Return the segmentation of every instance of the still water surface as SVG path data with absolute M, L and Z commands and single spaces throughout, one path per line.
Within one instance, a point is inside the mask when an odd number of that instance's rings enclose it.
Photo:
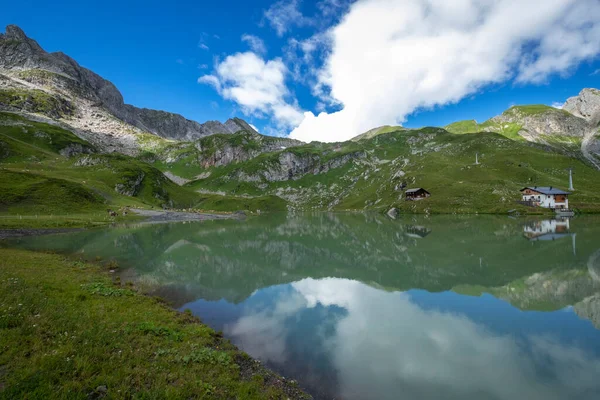
M 496 217 L 419 217 L 393 221 L 377 215 L 343 214 L 273 215 L 242 221 L 219 221 L 136 226 L 15 240 L 11 245 L 33 249 L 50 249 L 91 258 L 115 259 L 125 269 L 121 277 L 169 299 L 181 310 L 188 309 L 250 354 L 285 376 L 295 380 L 318 399 L 600 399 L 600 219 L 537 220 Z

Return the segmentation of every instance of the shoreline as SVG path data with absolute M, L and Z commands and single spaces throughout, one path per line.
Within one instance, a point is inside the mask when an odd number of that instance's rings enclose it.
M 246 218 L 246 213 L 236 213 L 223 214 L 200 212 L 192 212 L 161 210 L 130 209 L 131 212 L 129 216 L 125 218 L 118 217 L 113 220 L 95 221 L 85 224 L 85 218 L 81 220 L 81 224 L 72 225 L 72 221 L 68 221 L 68 216 L 55 216 L 52 227 L 45 227 L 44 222 L 48 222 L 41 215 L 42 219 L 24 219 L 30 224 L 14 224 L 14 227 L 0 225 L 0 240 L 12 238 L 42 235 L 67 233 L 81 231 L 92 228 L 98 228 L 110 226 L 114 224 L 132 223 L 143 224 L 168 223 L 175 222 L 193 222 L 215 220 L 242 220 Z M 13 215 L 15 220 L 21 217 L 18 215 Z
M 0 229 L 0 240 L 14 238 L 33 236 L 37 236 L 55 234 L 69 233 L 83 231 L 86 229 L 84 228 L 16 228 L 14 229 Z
M 124 217 L 118 216 L 112 220 L 98 220 L 98 215 L 87 224 L 85 217 L 74 224 L 69 215 L 61 216 L 53 216 L 52 225 L 48 226 L 43 223 L 48 220 L 28 218 L 22 220 L 30 222 L 24 224 L 16 223 L 7 225 L 0 222 L 0 240 L 12 238 L 42 235 L 67 233 L 81 231 L 94 228 L 108 227 L 112 225 L 133 224 L 153 224 L 183 222 L 196 222 L 218 220 L 236 220 L 240 221 L 245 219 L 249 216 L 243 211 L 239 211 L 226 213 L 177 211 L 131 208 L 129 215 Z M 459 212 L 440 212 L 436 211 L 422 212 L 405 212 L 401 209 L 396 209 L 398 213 L 393 213 L 394 207 L 390 209 L 368 210 L 353 209 L 341 210 L 308 210 L 299 212 L 338 213 L 374 213 L 384 215 L 393 220 L 411 216 L 477 216 L 486 215 L 520 217 L 557 218 L 556 214 L 545 209 L 541 209 L 534 212 L 530 210 L 514 210 L 517 212 L 471 212 L 467 213 Z M 574 217 L 599 215 L 600 211 L 578 210 Z M 14 215 L 14 223 L 20 216 Z
M 196 317 L 172 308 L 163 299 L 150 296 L 130 285 L 124 285 L 110 273 L 107 265 L 73 260 L 56 254 L 6 248 L 0 248 L 0 298 L 7 304 L 19 304 L 6 310 L 0 321 L 0 345 L 9 351 L 0 354 L 0 396 L 22 398 L 34 392 L 46 398 L 62 398 L 66 392 L 94 398 L 164 397 L 191 398 L 205 397 L 262 399 L 267 398 L 313 399 L 294 382 L 279 375 L 248 355 Z M 37 380 L 29 382 L 33 370 Z
M 145 218 L 139 223 L 163 223 L 176 222 L 197 221 L 216 220 L 235 219 L 239 220 L 243 219 L 247 216 L 243 213 L 218 214 L 214 213 L 176 211 L 162 210 L 155 210 L 139 209 L 131 208 L 131 212 L 140 217 Z

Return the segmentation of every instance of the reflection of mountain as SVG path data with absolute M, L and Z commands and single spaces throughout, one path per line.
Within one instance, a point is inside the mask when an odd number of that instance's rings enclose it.
M 367 399 L 526 399 L 530 400 L 597 399 L 600 394 L 597 372 L 600 367 L 600 354 L 597 344 L 600 333 L 578 319 L 571 313 L 523 313 L 494 298 L 483 301 L 450 293 L 426 294 L 411 291 L 403 293 L 381 291 L 356 281 L 335 278 L 308 279 L 260 290 L 237 306 L 238 314 L 222 326 L 224 333 L 252 356 L 259 358 L 285 375 L 297 378 L 320 398 Z
M 600 329 L 600 293 L 599 289 L 596 294 L 590 296 L 574 306 L 575 312 L 583 318 L 590 319 L 596 328 Z M 588 271 L 589 275 L 593 280 L 596 286 L 600 288 L 600 250 L 597 251 L 588 258 Z
M 520 309 L 527 310 L 542 310 L 547 311 L 560 309 L 577 303 L 583 299 L 596 293 L 600 292 L 600 282 L 594 281 L 585 269 L 575 269 L 573 270 L 556 270 L 537 273 L 519 279 L 499 287 L 475 287 L 459 286 L 454 289 L 458 292 L 466 294 L 479 295 L 485 292 L 492 294 L 496 297 L 504 299 Z
M 574 307 L 575 312 L 581 317 L 590 320 L 594 325 L 598 329 L 600 329 L 600 294 L 596 294 L 591 296 L 576 304 Z
M 593 219 L 579 219 L 570 222 L 572 231 L 577 231 L 577 255 L 572 254 L 571 241 L 531 242 L 522 239 L 523 229 L 519 221 L 498 217 L 483 217 L 471 218 L 444 216 L 393 221 L 378 215 L 352 214 L 274 215 L 244 221 L 209 221 L 201 223 L 150 225 L 94 231 L 51 237 L 27 238 L 17 241 L 19 246 L 81 253 L 90 257 L 115 258 L 123 266 L 132 267 L 131 274 L 152 287 L 164 286 L 179 287 L 185 299 L 197 298 L 214 299 L 224 298 L 235 303 L 241 301 L 260 288 L 309 278 L 336 277 L 357 280 L 376 287 L 400 290 L 419 288 L 434 292 L 448 290 L 461 285 L 489 288 L 501 287 L 527 276 L 553 271 L 585 270 L 588 256 L 598 249 L 600 229 Z

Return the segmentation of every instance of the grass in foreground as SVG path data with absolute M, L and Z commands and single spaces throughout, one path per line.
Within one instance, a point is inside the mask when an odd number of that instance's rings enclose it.
M 50 399 L 57 398 L 114 398 L 179 399 L 183 398 L 238 399 L 303 398 L 300 390 L 265 370 L 212 330 L 187 313 L 177 313 L 161 302 L 114 283 L 99 266 L 67 260 L 62 256 L 4 249 L 0 249 L 0 398 Z

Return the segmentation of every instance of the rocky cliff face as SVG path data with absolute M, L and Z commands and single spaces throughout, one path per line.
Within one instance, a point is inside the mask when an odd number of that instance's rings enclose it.
M 584 119 L 593 126 L 597 126 L 600 122 L 600 90 L 588 88 L 582 90 L 579 95 L 568 99 L 563 108 L 565 110 L 576 116 Z
M 199 163 L 203 168 L 218 167 L 249 160 L 256 157 L 262 153 L 280 151 L 289 147 L 299 146 L 304 144 L 296 140 L 284 138 L 270 137 L 247 131 L 252 133 L 247 133 L 224 137 L 219 135 L 209 137 L 199 140 L 196 144 L 196 148 L 200 151 L 198 158 Z M 242 126 L 245 122 L 238 122 L 230 119 L 226 124 L 233 122 Z
M 137 133 L 150 133 L 169 139 L 189 141 L 217 133 L 234 133 L 241 130 L 254 131 L 247 123 L 239 119 L 231 119 L 224 124 L 217 121 L 212 121 L 202 124 L 187 119 L 180 115 L 162 111 L 138 108 L 124 103 L 123 97 L 115 85 L 90 70 L 83 67 L 70 57 L 60 52 L 48 53 L 34 40 L 27 37 L 25 33 L 17 26 L 9 25 L 5 34 L 0 34 L 0 94 L 12 93 L 11 102 L 4 100 L 8 96 L 0 95 L 0 107 L 12 111 L 34 112 L 62 122 L 70 126 L 77 133 L 108 151 L 122 150 L 126 153 L 132 153 L 136 147 L 136 140 L 126 136 Z M 52 98 L 66 109 L 76 109 L 71 115 L 59 114 L 51 107 L 42 110 L 32 101 L 14 101 L 15 96 L 33 99 L 36 93 Z M 93 138 L 99 134 L 111 136 L 108 138 Z
M 567 136 L 573 138 L 583 139 L 585 133 L 588 128 L 587 122 L 583 119 L 575 116 L 565 111 L 548 107 L 544 109 L 532 111 L 527 107 L 513 107 L 499 116 L 495 117 L 491 120 L 496 124 L 500 124 L 513 123 L 521 126 L 519 134 L 529 141 L 540 142 L 542 143 L 550 137 L 555 136 Z
M 363 151 L 358 151 L 334 157 L 328 160 L 323 160 L 323 157 L 315 154 L 298 154 L 291 152 L 284 151 L 274 160 L 255 173 L 250 173 L 244 170 L 239 170 L 234 173 L 235 179 L 244 182 L 272 182 L 292 180 L 297 180 L 308 174 L 316 175 L 326 173 L 332 169 L 338 168 L 353 160 L 365 158 L 367 153 Z

